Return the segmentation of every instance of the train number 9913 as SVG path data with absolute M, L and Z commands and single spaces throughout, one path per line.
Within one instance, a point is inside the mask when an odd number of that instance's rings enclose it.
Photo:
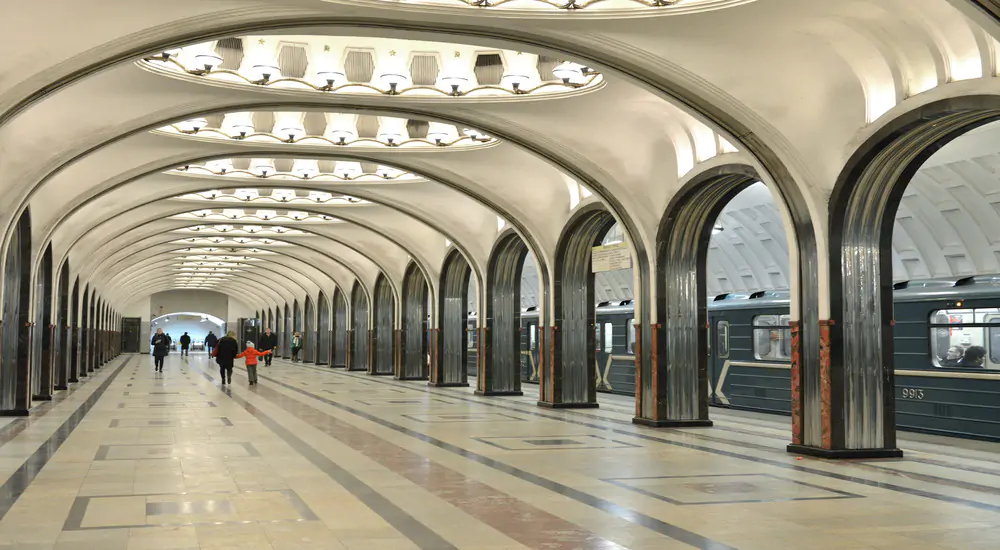
M 902 388 L 901 390 L 903 398 L 907 399 L 911 399 L 920 400 L 924 399 L 924 392 L 922 389 Z

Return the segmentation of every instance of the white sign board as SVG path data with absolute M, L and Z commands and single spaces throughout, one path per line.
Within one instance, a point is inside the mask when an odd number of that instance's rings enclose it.
M 620 243 L 594 247 L 592 249 L 592 272 L 596 273 L 622 269 L 628 269 L 632 267 L 632 261 L 629 244 L 625 242 Z

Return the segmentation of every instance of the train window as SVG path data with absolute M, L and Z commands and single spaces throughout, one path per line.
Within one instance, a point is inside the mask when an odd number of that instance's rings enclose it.
M 529 336 L 530 350 L 535 350 L 537 345 L 536 341 L 537 337 L 537 325 L 531 324 L 533 325 L 529 325 Z
M 754 317 L 752 321 L 753 329 L 753 337 L 754 355 L 756 359 L 770 361 L 790 361 L 791 353 L 791 346 L 790 317 L 786 315 L 759 315 Z
M 718 353 L 718 358 L 729 358 L 729 323 L 726 321 L 720 321 L 717 323 Z
M 636 328 L 634 324 L 634 318 L 627 319 L 628 345 L 627 350 L 629 354 L 635 354 Z
M 977 308 L 967 309 L 935 310 L 929 315 L 931 354 L 934 366 L 941 368 L 959 368 L 1000 370 L 1000 312 L 1000 308 Z
M 601 324 L 595 324 L 595 341 L 596 351 L 601 351 Z
M 613 328 L 612 323 L 609 322 L 604 324 L 604 350 L 608 353 L 613 353 Z

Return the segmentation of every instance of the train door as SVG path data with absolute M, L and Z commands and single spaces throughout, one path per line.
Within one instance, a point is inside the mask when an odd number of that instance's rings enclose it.
M 610 375 L 611 360 L 614 349 L 614 331 L 611 317 L 606 316 L 597 320 L 595 324 L 595 366 L 596 388 L 599 391 L 611 391 L 612 387 L 609 379 Z
M 709 330 L 710 336 L 708 340 L 708 366 L 710 403 L 715 404 L 723 404 L 722 398 L 716 394 L 717 382 L 721 376 L 730 355 L 730 323 L 723 315 L 709 315 L 709 322 L 710 326 Z
M 538 370 L 539 351 L 538 340 L 538 322 L 537 318 L 526 318 L 523 323 L 521 368 L 522 367 L 521 377 L 522 381 L 536 383 L 539 381 Z

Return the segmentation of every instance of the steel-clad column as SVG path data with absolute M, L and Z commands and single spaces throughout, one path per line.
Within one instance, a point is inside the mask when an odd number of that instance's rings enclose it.
M 20 217 L 8 243 L 3 278 L 3 317 L 0 326 L 0 407 L 0 414 L 11 416 L 27 416 L 30 405 L 30 373 L 31 319 L 29 315 L 31 292 L 30 283 L 31 252 L 30 213 L 26 210 Z
M 334 290 L 333 299 L 332 336 L 331 366 L 338 368 L 346 368 L 347 364 L 348 337 L 349 333 L 347 301 L 342 291 L 339 287 Z
M 477 395 L 522 395 L 520 375 L 520 345 L 521 278 L 523 265 L 528 252 L 527 246 L 514 231 L 508 230 L 499 237 L 492 251 L 488 264 L 486 288 L 485 315 L 479 315 L 481 329 L 478 350 L 481 368 L 477 380 Z
M 57 312 L 53 344 L 53 363 L 54 377 L 53 381 L 55 390 L 67 390 L 70 377 L 69 370 L 69 353 L 71 348 L 70 341 L 71 337 L 69 332 L 70 326 L 69 310 L 70 290 L 69 286 L 70 282 L 69 263 L 65 261 L 60 270 Z
M 403 326 L 400 341 L 400 363 L 396 378 L 403 380 L 426 380 L 428 376 L 427 359 L 429 351 L 427 335 L 428 313 L 428 284 L 423 274 L 415 263 L 411 261 L 405 273 L 403 283 L 403 303 L 402 320 Z
M 351 328 L 348 337 L 350 343 L 346 359 L 349 371 L 364 371 L 368 369 L 369 359 L 371 352 L 369 344 L 370 317 L 369 308 L 369 299 L 361 285 L 355 281 L 351 297 L 352 302 L 350 315 L 351 321 Z
M 855 153 L 840 176 L 830 200 L 831 311 L 834 318 L 823 323 L 823 372 L 828 373 L 822 380 L 821 425 L 820 438 L 789 446 L 789 451 L 835 458 L 899 457 L 903 452 L 896 447 L 893 342 L 892 250 L 891 245 L 893 225 L 900 200 L 913 175 L 930 156 L 948 142 L 974 128 L 1000 118 L 996 99 L 958 98 L 925 106 L 888 124 Z
M 439 304 L 440 317 L 437 348 L 432 364 L 431 385 L 438 386 L 468 386 L 468 314 L 469 284 L 472 270 L 465 258 L 456 250 L 452 250 L 445 259 L 441 277 Z
M 317 342 L 315 362 L 321 365 L 326 365 L 331 364 L 331 337 L 332 333 L 331 320 L 331 311 L 330 304 L 325 292 L 320 291 L 317 311 L 318 315 L 317 332 Z
M 594 275 L 591 269 L 591 249 L 600 244 L 603 237 L 615 223 L 614 217 L 599 204 L 583 208 L 570 220 L 557 246 L 555 265 L 553 326 L 551 327 L 549 344 L 552 361 L 547 369 L 541 369 L 540 383 L 545 389 L 538 404 L 545 407 L 566 408 L 597 408 L 595 377 L 593 373 L 595 361 L 595 318 Z
M 370 375 L 393 375 L 395 370 L 395 341 L 396 337 L 394 324 L 395 312 L 395 302 L 392 289 L 385 275 L 380 273 L 376 280 L 373 293 L 373 326 L 370 339 L 372 352 L 369 371 Z
M 53 347 L 53 327 L 52 316 L 53 294 L 53 282 L 52 249 L 50 244 L 45 251 L 36 281 L 35 296 L 35 315 L 34 324 L 36 328 L 31 360 L 31 387 L 32 399 L 39 400 L 48 400 L 52 399 Z

